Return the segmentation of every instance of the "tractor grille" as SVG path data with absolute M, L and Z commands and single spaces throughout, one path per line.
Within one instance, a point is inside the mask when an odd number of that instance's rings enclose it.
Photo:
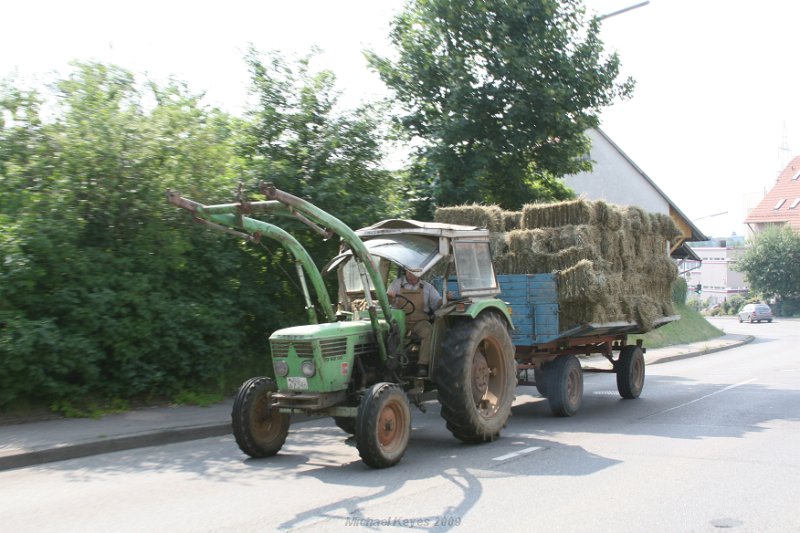
M 305 358 L 313 358 L 313 341 L 295 341 L 273 340 L 271 343 L 272 353 L 273 357 L 287 357 L 290 350 L 290 346 L 293 346 L 296 352 L 298 357 Z
M 346 353 L 347 345 L 347 339 L 345 336 L 344 338 L 328 339 L 320 341 L 320 346 L 322 354 L 322 357 L 327 358 L 341 356 Z
M 363 356 L 373 354 L 377 352 L 377 344 L 373 342 L 368 343 L 358 344 L 354 345 L 354 355 L 359 356 Z

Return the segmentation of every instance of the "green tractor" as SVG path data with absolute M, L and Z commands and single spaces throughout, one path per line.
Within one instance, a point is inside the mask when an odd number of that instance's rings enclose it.
M 257 376 L 243 383 L 235 399 L 232 414 L 233 433 L 241 450 L 251 457 L 268 457 L 278 453 L 287 438 L 291 413 L 331 416 L 338 427 L 354 436 L 361 459 L 372 468 L 382 468 L 397 465 L 407 448 L 411 431 L 411 403 L 424 412 L 424 402 L 438 397 L 448 430 L 459 439 L 470 444 L 495 440 L 509 417 L 516 384 L 516 364 L 510 332 L 511 318 L 507 305 L 496 297 L 501 292 L 492 266 L 488 230 L 473 227 L 392 219 L 356 231 L 308 202 L 266 184 L 260 188 L 269 200 L 205 206 L 169 192 L 168 199 L 210 226 L 253 240 L 267 237 L 279 240 L 295 257 L 310 323 L 275 331 L 269 338 L 275 379 Z M 419 340 L 407 330 L 407 316 L 415 312 L 413 302 L 396 302 L 393 308 L 387 295 L 387 283 L 404 270 L 439 283 L 444 302 L 430 318 L 432 326 L 432 349 L 425 377 L 417 374 Z M 340 252 L 322 271 L 336 274 L 339 286 L 337 307 L 332 306 L 319 272 L 297 241 L 278 227 L 248 216 L 257 212 L 297 218 L 325 236 L 337 235 L 341 238 Z M 308 290 L 307 275 L 326 321 L 319 321 Z

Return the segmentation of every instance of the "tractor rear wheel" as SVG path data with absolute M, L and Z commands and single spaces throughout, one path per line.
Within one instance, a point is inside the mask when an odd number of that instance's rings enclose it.
M 290 423 L 288 414 L 279 411 L 271 407 L 271 396 L 278 388 L 272 379 L 265 377 L 255 377 L 245 382 L 240 388 L 235 398 L 231 415 L 233 432 L 239 448 L 248 455 L 254 458 L 268 457 L 277 454 L 286 440 Z
M 362 398 L 358 409 L 355 428 L 356 446 L 364 463 L 373 468 L 385 468 L 397 464 L 405 453 L 410 439 L 411 427 L 411 416 L 409 402 L 405 393 L 398 385 L 384 382 L 373 385 Z
M 615 365 L 618 391 L 621 397 L 627 399 L 634 399 L 639 397 L 643 389 L 645 376 L 645 364 L 642 349 L 635 345 L 625 345 L 622 350 L 619 358 Z
M 487 312 L 472 320 L 465 320 L 455 324 L 446 336 L 442 345 L 442 354 L 437 362 L 436 377 L 439 401 L 442 405 L 441 416 L 446 420 L 448 430 L 457 438 L 467 443 L 478 443 L 496 439 L 510 415 L 516 384 L 516 368 L 513 345 L 505 320 L 496 313 Z
M 580 363 L 574 355 L 562 355 L 549 363 L 547 374 L 548 378 L 547 387 L 549 405 L 553 414 L 562 417 L 574 416 L 578 411 L 582 403 L 583 387 L 583 374 Z

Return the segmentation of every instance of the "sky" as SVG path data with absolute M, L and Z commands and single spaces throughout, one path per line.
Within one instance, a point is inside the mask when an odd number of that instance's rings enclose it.
M 797 99 L 800 69 L 792 65 L 799 50 L 793 27 L 800 18 L 800 3 L 792 0 L 765 0 L 756 3 L 725 0 L 653 0 L 647 5 L 604 20 L 600 35 L 609 50 L 619 53 L 624 75 L 635 78 L 637 85 L 632 98 L 602 111 L 601 128 L 667 195 L 679 209 L 709 236 L 743 235 L 746 210 L 760 200 L 793 154 L 800 150 L 800 107 Z M 362 53 L 366 48 L 390 54 L 388 34 L 393 16 L 401 10 L 404 0 L 229 0 L 225 3 L 172 0 L 151 1 L 30 0 L 6 3 L 0 25 L 0 78 L 14 77 L 36 87 L 68 72 L 69 60 L 107 61 L 159 81 L 171 76 L 187 82 L 192 90 L 206 92 L 206 103 L 238 114 L 245 108 L 249 78 L 243 58 L 251 42 L 260 51 L 277 50 L 289 57 L 301 57 L 315 45 L 323 49 L 316 66 L 334 71 L 346 107 L 388 95 L 378 77 L 368 69 Z M 607 14 L 637 3 L 641 0 L 584 0 L 589 13 Z

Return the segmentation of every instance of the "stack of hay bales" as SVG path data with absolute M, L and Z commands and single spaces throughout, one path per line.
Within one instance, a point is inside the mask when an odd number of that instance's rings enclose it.
M 617 321 L 636 321 L 644 332 L 652 329 L 654 320 L 673 313 L 670 288 L 677 275 L 677 268 L 668 255 L 668 243 L 680 234 L 670 216 L 660 214 L 647 213 L 640 208 L 616 206 L 602 201 L 579 200 L 525 206 L 521 212 L 502 211 L 498 206 L 463 206 L 436 209 L 435 221 L 484 227 L 490 229 L 495 270 L 499 274 L 557 273 L 560 331 L 588 323 L 605 323 Z

